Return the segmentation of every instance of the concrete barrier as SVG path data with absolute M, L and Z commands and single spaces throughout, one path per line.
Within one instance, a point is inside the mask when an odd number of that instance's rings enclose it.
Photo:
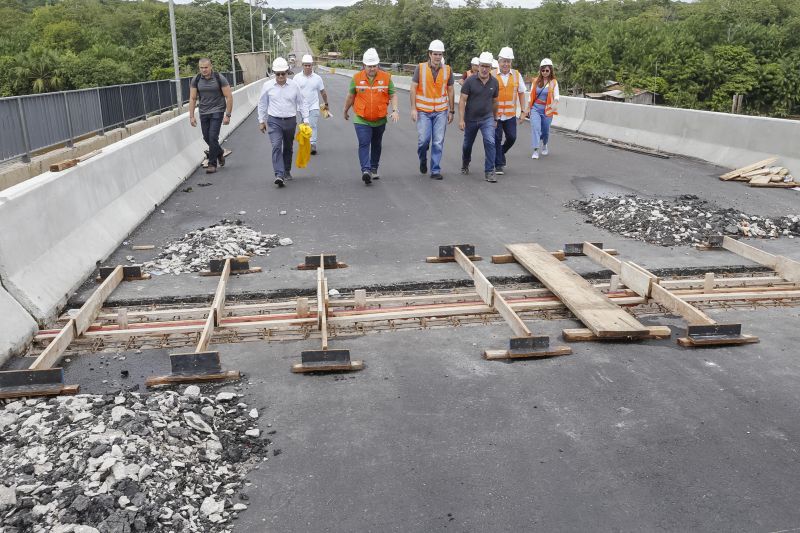
M 22 306 L 0 286 L 0 317 L 2 317 L 2 334 L 0 334 L 0 366 L 4 364 L 10 355 L 22 352 L 33 337 L 37 330 L 37 324 Z
M 582 133 L 639 145 L 671 153 L 699 158 L 725 167 L 736 168 L 774 155 L 779 157 L 779 164 L 788 168 L 796 174 L 800 174 L 800 153 L 797 149 L 800 138 L 800 121 L 654 106 L 593 100 L 568 97 L 562 97 L 558 116 L 554 121 L 554 125 Z
M 7 292 L 42 325 L 53 319 L 72 293 L 92 272 L 98 263 L 110 255 L 129 233 L 137 227 L 199 165 L 205 145 L 199 127 L 192 129 L 185 113 L 106 147 L 101 154 L 74 167 L 58 173 L 47 172 L 0 192 L 0 226 L 9 230 L 0 232 L 0 281 Z M 234 110 L 230 126 L 223 127 L 221 138 L 227 137 L 236 126 L 244 121 L 256 106 L 262 83 L 260 81 L 235 91 Z M 6 348 L 12 340 L 28 334 L 27 325 L 21 321 L 10 330 L 3 324 L 0 346 Z

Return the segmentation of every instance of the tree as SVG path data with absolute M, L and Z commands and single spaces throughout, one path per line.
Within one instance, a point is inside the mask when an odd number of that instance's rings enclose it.
M 61 64 L 61 59 L 55 51 L 42 47 L 36 46 L 15 56 L 10 66 L 11 84 L 16 94 L 40 93 L 62 89 L 65 84 L 65 76 Z

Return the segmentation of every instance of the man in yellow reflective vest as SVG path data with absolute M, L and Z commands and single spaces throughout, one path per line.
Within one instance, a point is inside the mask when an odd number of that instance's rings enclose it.
M 444 64 L 443 57 L 445 49 L 441 40 L 433 40 L 429 46 L 429 60 L 417 66 L 412 77 L 410 92 L 411 120 L 416 123 L 418 135 L 419 172 L 425 175 L 428 171 L 428 149 L 431 153 L 430 162 L 431 179 L 443 180 L 440 164 L 442 156 L 446 127 L 454 119 L 454 78 L 451 67 Z
M 517 136 L 517 111 L 524 111 L 526 86 L 520 72 L 510 67 L 514 58 L 512 47 L 503 47 L 500 52 L 498 61 L 499 71 L 495 76 L 499 85 L 499 96 L 498 119 L 495 131 L 495 145 L 496 149 L 495 162 L 495 175 L 504 175 L 504 168 L 506 164 L 505 154 L 515 143 Z M 505 142 L 502 141 L 505 133 Z

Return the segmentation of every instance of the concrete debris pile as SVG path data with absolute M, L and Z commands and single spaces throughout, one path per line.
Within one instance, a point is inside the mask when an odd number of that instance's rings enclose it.
M 664 246 L 684 245 L 704 242 L 708 235 L 726 235 L 765 238 L 800 235 L 800 216 L 773 218 L 750 215 L 735 209 L 722 209 L 694 195 L 683 195 L 674 200 L 649 199 L 631 195 L 619 196 L 596 197 L 568 202 L 565 206 L 588 215 L 586 222 L 626 237 Z
M 240 256 L 267 255 L 270 249 L 279 245 L 280 237 L 274 234 L 263 234 L 243 225 L 241 220 L 232 221 L 225 219 L 207 228 L 200 228 L 187 234 L 183 238 L 164 247 L 163 251 L 152 261 L 143 263 L 143 270 L 155 275 L 166 274 L 179 274 L 185 272 L 198 272 L 208 269 L 209 260 Z
M 199 387 L 191 385 L 181 394 L 170 391 L 148 394 L 129 392 L 103 396 L 89 395 L 13 401 L 0 410 L 0 531 L 7 533 L 50 531 L 54 533 L 231 531 L 231 520 L 246 508 L 247 496 L 239 491 L 248 484 L 244 476 L 267 455 L 269 439 L 262 437 L 256 423 L 259 413 L 240 401 L 237 393 L 221 392 L 215 397 L 201 396 Z

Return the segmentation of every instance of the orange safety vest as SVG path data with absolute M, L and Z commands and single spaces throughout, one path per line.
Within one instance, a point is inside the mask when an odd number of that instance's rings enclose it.
M 388 105 L 390 100 L 389 90 L 389 86 L 391 79 L 391 75 L 385 71 L 379 69 L 371 86 L 365 69 L 357 73 L 353 78 L 355 83 L 355 92 L 354 109 L 356 114 L 362 118 L 370 122 L 379 120 L 386 117 Z
M 538 78 L 533 80 L 531 91 L 531 98 L 530 109 L 533 108 L 534 103 L 545 106 L 545 116 L 550 117 L 559 114 L 552 109 L 553 96 L 554 94 L 556 84 L 556 80 L 551 79 L 548 85 L 548 91 L 546 101 L 543 101 L 537 97 L 536 93 L 538 88 L 537 82 Z
M 504 84 L 500 72 L 496 76 L 499 85 L 498 104 L 498 114 L 500 119 L 507 119 L 512 117 L 516 117 L 517 108 L 518 94 L 520 75 L 518 71 L 511 69 L 509 73 L 508 83 Z
M 419 79 L 416 92 L 415 100 L 415 104 L 417 111 L 426 112 L 437 112 L 446 111 L 449 107 L 448 90 L 448 83 L 451 73 L 449 65 L 441 65 L 436 79 L 433 78 L 432 70 L 428 62 L 419 64 Z

